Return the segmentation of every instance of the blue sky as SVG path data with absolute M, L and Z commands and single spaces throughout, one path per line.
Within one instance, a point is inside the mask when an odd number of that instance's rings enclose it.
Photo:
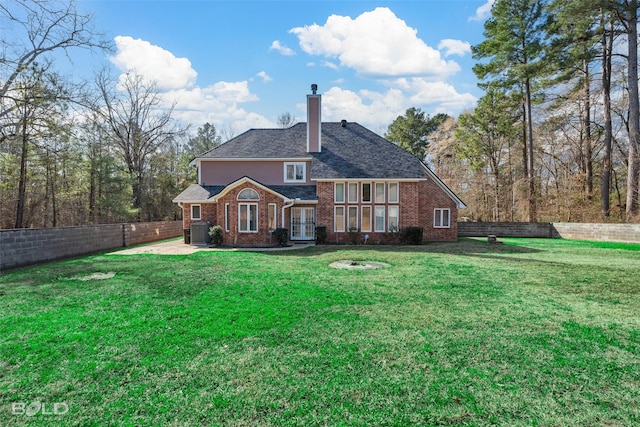
M 394 119 L 410 107 L 418 107 L 430 115 L 442 112 L 454 115 L 473 107 L 481 94 L 472 70 L 471 46 L 482 41 L 483 26 L 493 0 L 337 1 L 259 1 L 79 0 L 78 8 L 94 15 L 96 28 L 113 41 L 116 49 L 112 55 L 72 53 L 73 67 L 68 73 L 85 76 L 105 65 L 111 66 L 117 75 L 131 69 L 158 83 L 167 106 L 175 101 L 174 117 L 191 123 L 196 128 L 208 121 L 228 135 L 236 135 L 250 128 L 275 127 L 279 115 L 288 111 L 300 121 L 305 121 L 305 95 L 310 93 L 310 83 L 317 83 L 323 98 L 323 121 L 346 120 L 358 122 L 381 134 Z

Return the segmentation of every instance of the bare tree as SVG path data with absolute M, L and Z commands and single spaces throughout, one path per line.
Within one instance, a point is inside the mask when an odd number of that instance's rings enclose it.
M 0 2 L 0 22 L 4 22 L 0 33 L 2 49 L 0 56 L 0 101 L 18 96 L 16 85 L 21 75 L 26 73 L 39 62 L 41 67 L 46 68 L 51 59 L 46 55 L 56 51 L 68 51 L 73 48 L 100 49 L 110 49 L 110 43 L 91 28 L 92 16 L 88 14 L 82 14 L 77 11 L 74 0 L 67 1 L 47 0 L 32 1 L 28 0 L 10 0 Z M 16 102 L 1 102 L 0 107 L 0 119 L 15 109 Z
M 139 221 L 143 216 L 141 210 L 143 206 L 143 187 L 145 175 L 148 165 L 149 157 L 167 143 L 176 138 L 184 135 L 186 128 L 178 126 L 172 117 L 174 105 L 168 108 L 161 108 L 162 100 L 155 83 L 147 81 L 141 76 L 131 72 L 123 76 L 118 83 L 103 70 L 98 76 L 96 82 L 103 105 L 96 109 L 100 114 L 110 130 L 110 137 L 126 165 L 131 182 L 132 190 L 132 206 L 138 213 Z
M 283 112 L 285 113 L 280 114 L 277 119 L 277 123 L 279 128 L 286 128 L 290 127 L 296 123 L 296 119 L 292 114 L 288 112 Z

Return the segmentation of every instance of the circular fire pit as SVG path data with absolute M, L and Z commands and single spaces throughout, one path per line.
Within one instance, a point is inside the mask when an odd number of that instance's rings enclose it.
M 332 263 L 329 266 L 333 268 L 343 269 L 358 270 L 370 270 L 372 269 L 387 268 L 391 265 L 383 262 L 372 261 L 350 260 L 340 260 Z

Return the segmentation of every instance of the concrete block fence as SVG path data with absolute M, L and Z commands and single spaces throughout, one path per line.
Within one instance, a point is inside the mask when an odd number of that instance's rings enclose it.
M 0 230 L 0 270 L 30 265 L 48 261 L 104 251 L 176 237 L 182 236 L 182 221 L 162 221 L 160 222 L 120 224 L 49 228 Z
M 607 241 L 629 243 L 640 243 L 640 224 L 617 224 L 595 223 L 545 223 L 491 222 L 459 222 L 458 227 L 458 237 L 486 237 L 491 234 L 500 237 L 552 238 L 561 238 L 578 240 Z

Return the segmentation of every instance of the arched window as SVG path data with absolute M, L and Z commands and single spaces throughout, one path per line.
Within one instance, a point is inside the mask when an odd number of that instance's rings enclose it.
M 238 193 L 237 200 L 260 200 L 259 194 L 258 194 L 256 190 L 249 188 L 245 188 L 247 189 L 244 189 Z

